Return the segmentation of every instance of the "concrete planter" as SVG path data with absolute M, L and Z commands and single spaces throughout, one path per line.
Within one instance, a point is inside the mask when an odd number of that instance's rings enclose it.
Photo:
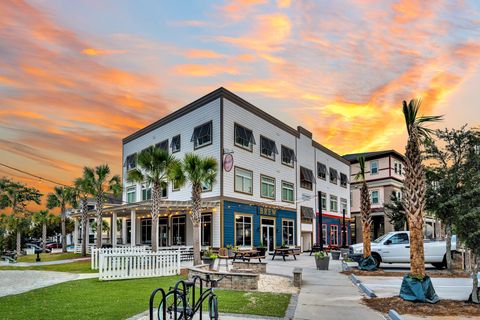
M 336 251 L 338 250 L 333 251 L 332 249 L 331 253 L 332 257 L 332 260 L 339 260 L 341 252 L 342 251 Z
M 317 270 L 328 270 L 329 264 L 329 260 L 331 259 L 327 256 L 323 258 L 319 257 L 315 257 L 316 267 L 317 265 Z
M 203 263 L 209 265 L 209 268 L 212 269 L 214 265 L 215 259 L 214 257 L 213 259 L 209 257 L 203 257 L 202 259 Z

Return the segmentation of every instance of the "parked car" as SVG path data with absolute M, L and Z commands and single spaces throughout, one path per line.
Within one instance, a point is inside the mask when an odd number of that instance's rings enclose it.
M 49 249 L 53 249 L 62 248 L 62 244 L 54 242 L 49 242 L 51 243 L 47 243 L 46 246 Z
M 398 231 L 386 234 L 371 242 L 371 248 L 372 256 L 375 260 L 378 268 L 381 263 L 410 263 L 410 239 L 408 231 Z M 446 241 L 424 239 L 425 262 L 430 264 L 439 269 L 446 267 Z M 363 254 L 363 243 L 360 243 L 349 246 L 349 257 L 356 262 Z M 452 251 L 456 249 L 456 236 L 452 236 Z
M 26 245 L 26 249 L 34 250 L 34 254 L 40 253 L 44 252 L 43 251 L 42 247 L 32 243 L 27 243 Z M 47 248 L 46 251 L 46 253 L 50 253 L 51 251 L 51 249 Z

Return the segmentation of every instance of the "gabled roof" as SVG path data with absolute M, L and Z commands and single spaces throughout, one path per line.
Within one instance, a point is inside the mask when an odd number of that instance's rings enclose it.
M 389 150 L 370 152 L 359 153 L 349 154 L 343 155 L 343 158 L 353 164 L 358 162 L 358 158 L 361 157 L 365 157 L 365 160 L 369 160 L 381 158 L 389 156 L 393 156 L 399 159 L 404 160 L 404 155 L 392 149 L 393 150 Z

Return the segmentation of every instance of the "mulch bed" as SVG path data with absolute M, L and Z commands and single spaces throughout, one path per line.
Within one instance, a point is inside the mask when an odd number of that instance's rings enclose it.
M 379 269 L 374 271 L 368 271 L 353 269 L 346 271 L 342 271 L 343 274 L 348 275 L 353 274 L 357 276 L 373 276 L 396 277 L 402 277 L 408 273 L 408 271 L 402 272 L 392 272 L 384 271 L 383 269 Z M 427 275 L 433 278 L 471 278 L 470 274 L 462 271 L 458 271 L 450 272 L 446 270 L 436 270 L 432 271 L 427 271 Z
M 397 296 L 398 297 L 382 298 L 364 298 L 363 301 L 369 307 L 383 313 L 388 313 L 389 310 L 393 309 L 402 315 L 406 314 L 436 316 L 469 316 L 480 317 L 480 305 L 462 301 L 448 300 L 442 300 L 435 304 L 412 302 L 406 301 Z

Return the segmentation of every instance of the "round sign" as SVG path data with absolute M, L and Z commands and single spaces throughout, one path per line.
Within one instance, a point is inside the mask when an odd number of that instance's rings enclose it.
M 233 166 L 234 161 L 233 156 L 232 154 L 226 154 L 224 157 L 223 165 L 226 172 L 230 172 Z

